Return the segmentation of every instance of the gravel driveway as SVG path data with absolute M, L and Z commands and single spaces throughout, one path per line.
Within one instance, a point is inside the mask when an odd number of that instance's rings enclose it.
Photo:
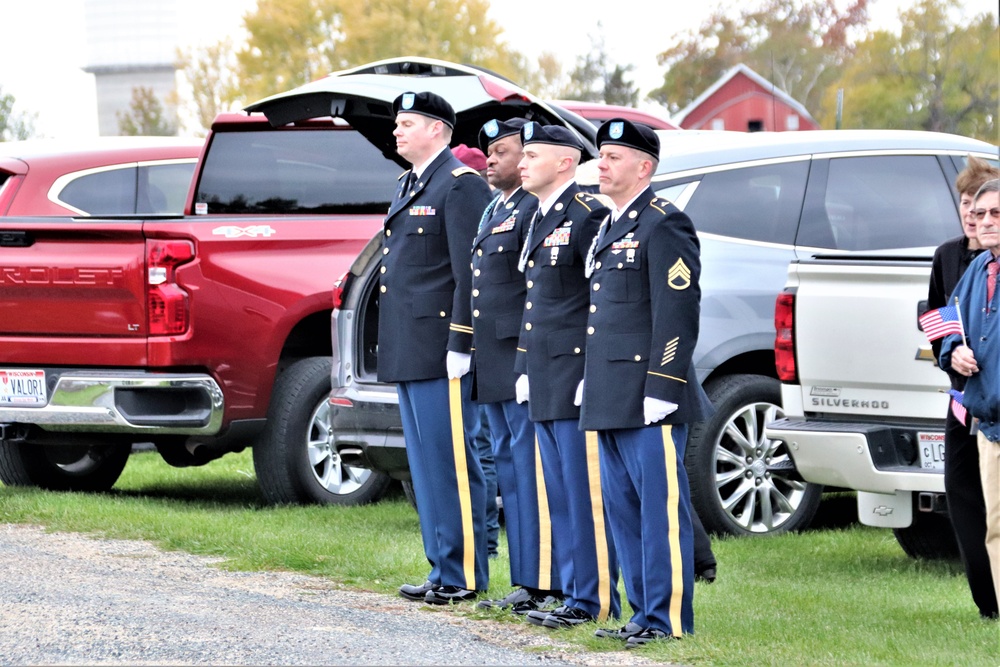
M 635 653 L 622 650 L 602 653 L 584 652 L 558 641 L 556 636 L 516 624 L 466 618 L 452 611 L 413 604 L 392 596 L 345 590 L 325 579 L 284 572 L 231 572 L 212 566 L 222 560 L 162 551 L 147 542 L 97 539 L 71 533 L 47 533 L 40 527 L 0 524 L 0 665 L 566 665 L 655 664 Z

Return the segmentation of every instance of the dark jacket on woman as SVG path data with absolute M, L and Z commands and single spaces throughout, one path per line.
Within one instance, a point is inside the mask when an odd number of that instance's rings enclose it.
M 936 249 L 933 259 L 928 295 L 928 309 L 935 309 L 947 305 L 957 283 L 973 260 L 984 249 L 969 249 L 969 239 L 963 235 L 944 242 Z M 966 377 L 953 373 L 949 368 L 948 373 L 953 389 L 963 390 Z M 931 343 L 935 358 L 939 358 L 942 340 L 938 339 Z

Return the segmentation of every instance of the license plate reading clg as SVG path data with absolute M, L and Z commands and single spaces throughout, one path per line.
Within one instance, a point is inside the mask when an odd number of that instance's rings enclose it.
M 38 406 L 44 406 L 47 402 L 47 394 L 45 376 L 45 372 L 41 370 L 0 369 L 0 405 L 12 405 L 33 407 Z
M 944 433 L 928 433 L 922 432 L 918 434 L 918 446 L 921 465 L 921 469 L 929 471 L 934 471 L 943 472 L 944 466 L 945 437 Z

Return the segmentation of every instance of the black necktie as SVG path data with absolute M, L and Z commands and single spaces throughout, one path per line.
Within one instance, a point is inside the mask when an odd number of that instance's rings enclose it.
M 414 172 L 410 171 L 405 180 L 403 188 L 400 193 L 400 198 L 407 196 L 413 186 L 416 179 Z

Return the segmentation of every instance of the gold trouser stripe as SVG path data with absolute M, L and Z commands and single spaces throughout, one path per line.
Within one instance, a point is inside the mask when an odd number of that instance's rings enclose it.
M 598 576 L 598 590 L 600 605 L 598 620 L 602 622 L 607 620 L 610 610 L 611 598 L 611 576 L 609 562 L 609 550 L 606 531 L 600 475 L 599 450 L 597 433 L 593 431 L 585 431 L 588 478 L 594 527 L 594 540 L 596 549 Z
M 551 578 L 552 558 L 552 531 L 547 494 L 537 436 L 534 440 L 536 495 L 538 508 L 539 542 L 538 549 L 539 557 L 538 588 L 542 590 L 551 590 L 552 586 Z
M 682 637 L 681 607 L 684 591 L 683 568 L 679 530 L 679 508 L 680 494 L 678 486 L 677 455 L 672 437 L 672 425 L 665 425 L 661 427 L 663 441 L 667 484 L 667 512 L 669 525 L 668 538 L 670 557 L 672 588 L 669 614 L 673 636 Z
M 473 526 L 464 429 L 462 414 L 461 379 L 449 379 L 449 399 L 452 440 L 464 545 L 463 550 L 463 563 L 467 589 L 479 590 L 475 577 L 475 543 Z

